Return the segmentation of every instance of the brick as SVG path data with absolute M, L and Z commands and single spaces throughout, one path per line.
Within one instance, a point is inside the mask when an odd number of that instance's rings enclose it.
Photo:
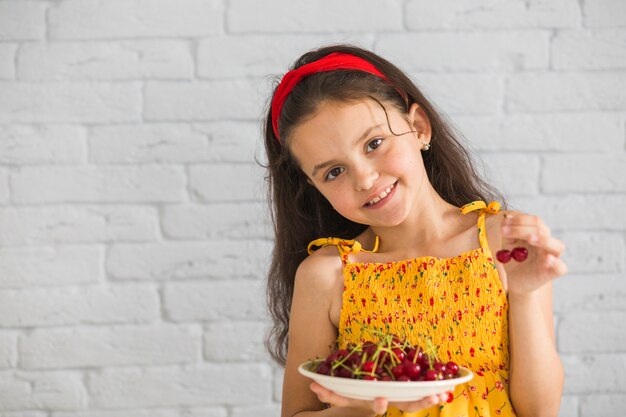
M 474 115 L 485 115 L 498 113 L 502 105 L 502 98 L 503 94 L 501 82 L 498 77 L 492 75 L 474 74 L 432 74 L 424 73 L 416 74 L 408 73 L 423 93 L 442 113 L 457 115 L 469 114 Z
M 430 32 L 415 34 L 398 33 L 392 34 L 382 34 L 377 38 L 374 48 L 380 54 L 407 71 L 450 71 L 519 70 L 549 68 L 549 36 L 548 32 L 510 31 L 495 35 L 491 33 L 473 33 L 469 32 L 443 33 Z
M 238 202 L 236 203 L 222 203 L 206 205 L 171 205 L 163 208 L 162 219 L 163 234 L 169 238 L 180 239 L 225 239 L 229 238 L 244 239 L 272 238 L 271 220 L 266 205 L 261 203 L 254 203 Z
M 408 0 L 406 7 L 406 24 L 409 30 L 420 31 L 434 29 L 504 29 L 509 30 L 513 28 L 549 28 L 580 27 L 581 13 L 577 2 L 565 0 L 546 1 L 540 0 L 508 0 L 495 2 L 488 0 L 452 2 L 441 3 L 424 0 Z
M 262 103 L 270 96 L 269 89 L 264 93 L 260 93 L 259 81 L 237 79 L 239 80 L 183 82 L 147 82 L 145 92 L 145 116 L 147 120 L 170 121 L 199 121 L 225 119 L 258 119 L 263 112 L 261 108 Z
M 199 162 L 210 160 L 214 150 L 207 139 L 208 134 L 204 130 L 199 130 L 190 124 L 177 124 L 155 123 L 156 124 L 132 125 L 99 126 L 92 129 L 89 139 L 90 156 L 92 161 L 99 163 L 113 163 L 132 164 L 158 162 L 172 162 L 176 163 Z
M 586 395 L 580 399 L 580 417 L 609 416 L 620 416 L 623 412 L 623 406 L 626 401 L 626 394 L 620 392 L 619 394 L 607 395 L 600 394 L 596 395 Z
M 264 154 L 263 139 L 259 121 L 252 122 L 236 121 L 238 122 L 220 121 L 216 122 L 198 124 L 194 124 L 193 127 L 196 131 L 207 136 L 210 151 L 208 156 L 208 160 L 214 162 L 250 162 L 255 161 L 259 155 Z
M 561 401 L 559 413 L 558 417 L 578 417 L 579 402 L 577 396 L 563 395 Z
M 559 196 L 552 196 L 530 197 L 524 198 L 520 206 L 526 211 L 542 216 L 543 220 L 554 230 L 565 230 L 572 231 L 606 229 L 613 231 L 626 230 L 626 217 L 624 213 L 626 209 L 626 196 L 618 194 L 611 195 L 601 194 L 584 195 L 580 194 L 566 194 Z
M 193 363 L 201 357 L 201 330 L 193 326 L 178 326 L 166 324 L 150 326 L 85 327 L 57 329 L 38 329 L 26 335 L 21 336 L 19 341 L 20 367 L 27 369 L 42 369 L 136 365 L 159 365 Z
M 264 295 L 264 289 L 259 281 L 229 281 L 227 282 L 193 283 L 170 284 L 164 288 L 164 307 L 169 318 L 174 321 L 203 320 L 243 320 L 250 319 L 255 320 L 265 315 Z
M 91 403 L 94 407 L 103 408 L 154 407 L 258 404 L 270 401 L 270 371 L 268 366 L 264 364 L 244 363 L 246 364 L 208 364 L 194 367 L 135 370 L 131 369 L 108 370 L 90 373 L 88 385 L 91 396 Z M 254 377 L 246 378 L 241 375 L 253 375 Z
M 44 164 L 48 165 L 61 164 L 82 163 L 86 161 L 86 131 L 83 127 L 64 125 L 9 125 L 0 127 L 0 162 L 7 164 L 24 165 Z
M 551 155 L 545 157 L 545 164 L 541 182 L 543 191 L 551 193 L 578 192 L 626 192 L 626 177 L 624 167 L 626 167 L 626 155 L 586 154 L 584 155 Z
M 562 355 L 561 359 L 563 363 L 565 371 L 565 380 L 564 393 L 570 395 L 608 394 L 611 393 L 623 393 L 626 386 L 626 375 L 623 371 L 626 367 L 626 355 L 622 353 L 614 354 L 596 354 L 572 355 Z M 605 343 L 596 339 L 596 343 Z
M 626 84 L 626 73 L 604 72 L 602 73 L 558 73 L 518 74 L 509 78 L 506 89 L 505 98 L 506 109 L 510 111 L 523 112 L 605 110 L 626 110 L 626 89 L 616 87 Z
M 190 167 L 189 172 L 189 185 L 191 194 L 194 201 L 207 202 L 260 201 L 265 197 L 266 193 L 263 182 L 264 174 L 263 170 L 259 166 L 247 164 L 212 164 L 208 165 L 199 165 Z
M 25 81 L 67 80 L 71 81 L 86 80 L 124 80 L 148 78 L 177 78 L 188 79 L 193 76 L 193 64 L 190 45 L 186 41 L 163 40 L 145 40 L 141 41 L 91 42 L 35 43 L 23 45 L 18 54 L 18 75 L 20 80 Z
M 48 417 L 48 414 L 46 412 L 30 411 L 25 411 L 21 412 L 17 411 L 19 412 L 0 412 L 0 417 Z
M 616 330 L 620 328 L 626 320 L 626 312 L 605 312 L 599 313 L 586 312 L 582 313 L 571 312 L 564 315 L 559 323 L 557 340 L 559 352 L 564 353 L 577 353 L 581 354 L 596 353 L 617 353 L 626 351 L 626 332 Z
M 293 32 L 297 33 L 308 32 L 347 32 L 398 31 L 403 29 L 402 22 L 403 10 L 401 2 L 390 0 L 350 0 L 339 2 L 335 2 L 331 0 L 321 0 L 314 3 L 304 2 L 295 2 L 288 0 L 277 0 L 263 4 L 253 0 L 235 0 L 230 3 L 226 13 L 228 31 L 234 33 L 248 33 L 252 32 L 273 33 Z
M 333 33 L 332 35 L 305 35 L 275 36 L 257 35 L 227 36 L 212 37 L 204 39 L 199 42 L 197 51 L 198 63 L 198 76 L 202 78 L 224 78 L 265 77 L 269 74 L 275 74 L 279 76 L 285 73 L 296 58 L 311 49 L 311 45 L 323 45 L 341 42 L 356 44 L 372 49 L 374 36 L 370 34 L 348 34 L 342 35 Z M 267 50 L 273 50 L 269 55 Z M 235 55 L 234 51 L 239 51 Z
M 0 372 L 0 411 L 36 409 L 57 410 L 73 410 L 84 409 L 87 404 L 87 393 L 82 382 L 82 374 L 70 372 L 14 372 Z
M 0 203 L 6 203 L 10 200 L 9 177 L 9 171 L 6 169 L 0 167 Z
M 17 360 L 18 356 L 17 347 L 17 334 L 12 332 L 1 331 L 0 334 L 0 369 L 13 368 L 17 367 Z
M 621 274 L 611 274 L 589 273 L 587 274 L 569 274 L 555 281 L 553 293 L 554 309 L 558 314 L 583 311 L 592 312 L 609 312 L 622 311 L 626 310 L 626 283 Z
M 281 407 L 280 404 L 273 404 L 269 405 L 255 406 L 238 407 L 234 407 L 232 412 L 231 417 L 246 417 L 252 415 L 256 417 L 272 417 L 280 415 L 281 411 Z
M 273 376 L 274 381 L 273 388 L 274 394 L 273 398 L 275 402 L 282 403 L 282 395 L 284 375 L 284 368 L 275 366 L 274 371 L 274 378 Z
M 158 162 L 175 163 L 200 162 L 243 162 L 254 163 L 256 158 L 262 153 L 263 141 L 261 137 L 260 124 L 256 122 L 236 121 L 238 122 L 219 121 L 206 123 L 156 123 L 137 125 L 95 126 L 90 132 L 89 140 L 90 158 L 91 162 L 129 164 Z
M 111 202 L 178 202 L 185 199 L 185 176 L 180 166 L 156 166 L 140 165 L 131 167 L 115 166 L 97 166 L 31 167 L 22 169 L 11 177 L 11 183 L 14 201 L 22 203 Z
M 609 29 L 607 30 L 581 31 L 569 31 L 557 32 L 552 42 L 552 56 L 553 68 L 561 70 L 593 70 L 622 69 L 626 68 L 626 33 L 626 29 Z
M 114 410 L 99 411 L 97 410 L 92 411 L 70 412 L 58 412 L 52 413 L 51 417 L 227 417 L 228 413 L 225 408 L 215 407 L 216 408 L 190 409 L 181 410 L 173 409 L 127 410 L 118 411 Z
M 100 84 L 73 82 L 44 84 L 40 83 L 14 83 L 0 82 L 0 123 L 41 123 L 45 122 L 68 123 L 95 123 L 136 122 L 141 120 L 141 87 L 139 83 L 130 83 Z
M 60 246 L 38 247 L 3 248 L 0 252 L 0 288 L 43 287 L 68 284 L 79 284 L 99 282 L 102 278 L 103 272 L 100 266 L 103 262 L 104 255 L 102 248 L 91 246 L 58 245 Z
M 223 279 L 260 277 L 267 266 L 270 250 L 270 241 L 221 241 L 216 240 L 208 242 L 166 242 L 147 244 L 113 244 L 109 250 L 106 266 L 108 274 L 114 279 L 167 280 L 202 278 Z
M 47 7 L 49 3 L 42 1 L 31 1 L 10 0 L 0 2 L 0 40 L 35 40 L 44 39 L 46 28 L 45 15 Z
M 602 138 L 594 142 L 593 147 L 595 151 L 621 151 L 624 147 L 624 121 L 622 115 L 610 113 L 542 114 L 537 113 L 529 115 L 520 114 L 478 117 L 472 116 L 456 116 L 453 121 L 468 140 L 471 147 L 478 150 L 491 151 L 505 150 L 510 151 L 560 151 L 567 150 L 568 152 L 589 151 L 591 137 Z
M 607 273 L 618 272 L 626 269 L 626 246 L 623 238 L 619 234 L 598 232 L 594 233 L 585 232 L 583 233 L 566 233 L 558 237 L 566 243 L 566 250 L 563 255 L 563 259 L 568 265 L 569 272 L 574 273 L 581 273 L 586 272 Z
M 505 191 L 509 195 L 535 195 L 539 193 L 539 186 L 540 160 L 537 156 L 521 155 L 493 154 L 480 155 L 484 163 L 484 167 L 480 168 L 486 173 L 485 178 L 498 189 Z M 519 175 L 520 172 L 525 172 L 525 175 Z
M 7 327 L 40 327 L 64 325 L 91 324 L 152 323 L 159 319 L 160 313 L 159 297 L 157 290 L 151 286 L 129 285 L 114 285 L 103 287 L 99 286 L 60 288 L 38 288 L 30 290 L 0 290 L 0 326 Z
M 626 4 L 620 0 L 595 0 L 593 1 L 587 1 L 583 2 L 583 6 L 584 26 L 591 27 L 601 27 L 603 28 L 617 26 L 622 26 L 626 25 Z
M 15 79 L 15 59 L 17 48 L 17 44 L 0 44 L 0 80 L 5 79 Z M 1 4 L 0 9 L 1 11 Z
M 100 206 L 82 205 L 76 206 L 54 205 L 37 207 L 0 207 L 0 245 L 14 246 L 40 244 L 79 243 L 109 242 L 118 241 L 135 242 L 156 240 L 159 234 L 159 221 L 156 207 L 104 205 Z
M 222 29 L 223 6 L 221 0 L 140 0 L 129 2 L 122 0 L 113 0 L 103 3 L 97 0 L 71 0 L 60 3 L 50 10 L 49 17 L 50 33 L 51 39 L 97 39 L 163 37 L 200 37 L 220 33 Z
M 264 344 L 264 335 L 267 329 L 266 323 L 260 322 L 235 322 L 229 321 L 225 322 L 209 323 L 205 328 L 203 350 L 205 359 L 210 362 L 219 362 L 239 361 L 243 362 L 264 361 L 269 361 L 269 354 L 265 351 Z

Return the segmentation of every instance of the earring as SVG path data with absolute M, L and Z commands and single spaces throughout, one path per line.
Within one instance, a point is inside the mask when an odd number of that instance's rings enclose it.
M 422 151 L 427 151 L 431 148 L 429 147 L 431 146 L 429 142 L 426 143 L 425 142 L 422 148 Z

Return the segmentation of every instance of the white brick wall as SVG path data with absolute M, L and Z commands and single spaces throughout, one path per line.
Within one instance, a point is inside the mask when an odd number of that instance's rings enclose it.
M 566 367 L 566 385 L 560 417 L 621 416 L 626 394 L 626 155 L 626 2 L 622 0 L 490 0 L 464 1 L 398 0 L 301 1 L 285 0 L 0 0 L 0 417 L 214 417 L 273 416 L 279 415 L 282 375 L 263 349 L 262 339 L 268 323 L 262 284 L 271 249 L 271 226 L 264 203 L 263 173 L 254 160 L 263 160 L 260 123 L 273 82 L 301 52 L 326 43 L 350 42 L 375 50 L 403 68 L 467 138 L 467 144 L 484 160 L 480 168 L 509 198 L 513 206 L 540 215 L 566 243 L 570 274 L 555 283 L 554 302 L 558 346 Z

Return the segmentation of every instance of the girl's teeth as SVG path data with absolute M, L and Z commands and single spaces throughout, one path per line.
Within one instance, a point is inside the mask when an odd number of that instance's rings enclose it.
M 387 196 L 390 192 L 393 187 L 392 185 L 391 187 L 389 187 L 378 196 L 373 199 L 369 202 L 368 201 L 368 205 L 370 205 L 374 204 L 378 202 Z

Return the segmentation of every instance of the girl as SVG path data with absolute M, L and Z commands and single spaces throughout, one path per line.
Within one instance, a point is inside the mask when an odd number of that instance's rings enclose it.
M 468 156 L 445 121 L 411 81 L 399 69 L 377 55 L 355 47 L 343 45 L 323 48 L 304 54 L 276 87 L 264 129 L 275 234 L 275 243 L 267 290 L 274 325 L 267 344 L 274 358 L 285 366 L 282 416 L 430 416 L 557 416 L 563 384 L 563 370 L 555 347 L 551 300 L 551 281 L 567 271 L 560 257 L 564 247 L 538 217 L 517 212 L 503 212 L 493 199 L 499 195 L 477 175 Z M 428 337 L 437 345 L 440 358 L 472 369 L 476 377 L 454 391 L 412 402 L 390 403 L 384 398 L 367 401 L 344 398 L 313 383 L 296 372 L 300 362 L 328 355 L 336 343 L 340 347 L 372 337 L 362 333 L 363 323 L 383 331 L 403 335 L 419 346 Z M 497 262 L 491 249 L 507 249 L 527 248 L 527 261 Z

